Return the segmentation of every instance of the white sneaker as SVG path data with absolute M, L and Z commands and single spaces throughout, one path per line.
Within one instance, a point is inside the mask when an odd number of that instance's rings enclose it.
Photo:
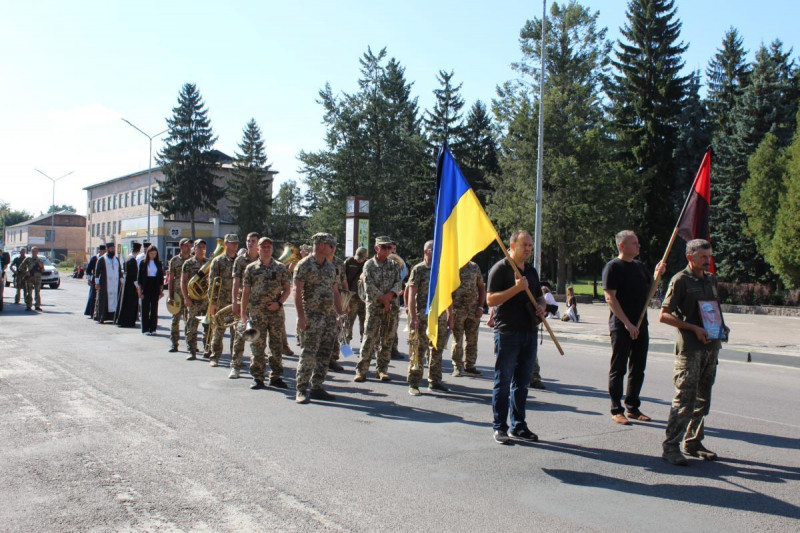
M 240 373 L 239 369 L 235 368 L 231 368 L 230 372 L 228 376 L 229 379 L 237 379 L 240 377 Z

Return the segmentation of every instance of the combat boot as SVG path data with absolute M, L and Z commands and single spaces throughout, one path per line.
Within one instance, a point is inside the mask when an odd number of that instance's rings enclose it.
M 714 461 L 718 457 L 716 453 L 705 448 L 702 443 L 698 443 L 686 445 L 683 446 L 683 453 L 695 457 L 701 458 L 707 461 Z
M 390 376 L 387 373 L 383 372 L 377 372 L 376 376 L 379 381 L 383 382 L 387 382 L 391 380 Z
M 336 397 L 332 394 L 328 392 L 321 387 L 317 388 L 312 388 L 310 393 L 310 397 L 316 400 L 331 401 L 335 401 Z
M 238 379 L 240 376 L 240 371 L 239 369 L 234 367 L 233 369 L 232 367 L 228 376 L 229 379 Z
M 422 394 L 421 393 L 417 385 L 413 384 L 409 386 L 408 394 L 412 396 L 419 396 Z
M 685 456 L 678 450 L 665 450 L 662 455 L 662 458 L 669 463 L 673 465 L 680 466 L 687 466 L 688 462 Z
M 301 389 L 296 391 L 296 403 L 303 404 L 308 404 L 310 400 L 310 396 L 307 389 Z
M 462 377 L 464 374 L 464 370 L 463 365 L 457 364 L 453 366 L 452 376 L 455 377 Z
M 474 366 L 468 366 L 462 371 L 466 374 L 473 376 L 482 376 L 482 374 L 480 370 L 479 370 Z
M 355 377 L 354 375 L 353 381 L 358 383 L 362 383 L 366 381 L 366 374 L 356 373 Z
M 186 359 L 188 361 L 196 360 L 197 359 L 196 355 L 196 351 L 191 351 L 190 354 Z

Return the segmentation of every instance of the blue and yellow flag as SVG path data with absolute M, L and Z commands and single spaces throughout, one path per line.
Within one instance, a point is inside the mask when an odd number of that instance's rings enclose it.
M 446 145 L 443 145 L 439 155 L 437 167 L 437 188 L 433 253 L 427 306 L 428 316 L 428 337 L 435 347 L 438 339 L 438 318 L 452 304 L 452 292 L 460 286 L 460 269 L 495 240 L 500 241 L 497 232 Z

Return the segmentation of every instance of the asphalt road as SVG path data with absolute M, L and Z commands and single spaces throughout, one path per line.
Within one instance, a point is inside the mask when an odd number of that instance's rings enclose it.
M 44 313 L 28 315 L 7 296 L 0 324 L 0 531 L 557 531 L 796 531 L 800 522 L 800 427 L 798 384 L 800 368 L 721 361 L 706 433 L 706 445 L 720 454 L 720 462 L 691 461 L 688 468 L 673 467 L 660 460 L 660 447 L 672 392 L 670 355 L 662 352 L 650 353 L 642 410 L 655 420 L 622 428 L 610 422 L 606 387 L 609 347 L 564 339 L 565 357 L 546 339 L 540 353 L 547 390 L 529 399 L 529 424 L 542 440 L 536 444 L 496 445 L 491 438 L 490 371 L 493 356 L 489 331 L 481 333 L 479 362 L 484 378 L 444 378 L 452 393 L 410 397 L 404 379 L 407 362 L 392 361 L 391 383 L 352 383 L 353 358 L 344 361 L 348 374 L 332 374 L 326 388 L 339 398 L 333 403 L 294 404 L 293 391 L 249 390 L 249 379 L 227 380 L 227 354 L 221 367 L 211 369 L 205 361 L 185 362 L 185 353 L 169 354 L 167 313 L 163 306 L 158 338 L 144 337 L 138 331 L 97 324 L 82 316 L 86 292 L 84 281 L 65 279 L 60 290 L 43 290 Z M 297 358 L 286 358 L 286 376 L 292 386 Z M 294 309 L 287 307 L 288 322 L 294 325 Z

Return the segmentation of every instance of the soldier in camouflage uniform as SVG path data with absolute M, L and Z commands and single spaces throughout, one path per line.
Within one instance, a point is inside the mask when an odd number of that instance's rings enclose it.
M 258 244 L 260 237 L 259 233 L 251 232 L 246 236 L 246 248 L 245 253 L 238 255 L 234 262 L 233 273 L 233 291 L 232 295 L 233 303 L 233 314 L 236 318 L 241 316 L 241 300 L 243 287 L 242 282 L 245 269 L 248 265 L 259 259 L 259 246 Z M 228 377 L 231 379 L 236 379 L 240 377 L 241 362 L 244 351 L 245 341 L 243 336 L 246 323 L 240 320 L 234 330 L 234 339 L 231 360 L 231 369 Z M 251 354 L 254 354 L 253 347 L 251 344 Z
M 312 236 L 313 248 L 312 254 L 299 261 L 294 271 L 295 301 L 298 317 L 298 328 L 304 332 L 303 348 L 299 358 L 296 376 L 296 403 L 308 403 L 309 398 L 331 401 L 335 400 L 334 396 L 322 388 L 336 340 L 337 320 L 341 315 L 341 305 L 338 287 L 336 268 L 328 258 L 336 244 L 334 237 L 327 233 L 318 233 Z M 309 381 L 312 387 L 309 392 Z
M 482 373 L 476 368 L 477 354 L 478 331 L 485 301 L 486 293 L 485 285 L 480 269 L 476 263 L 470 261 L 459 270 L 461 284 L 452 294 L 453 303 L 449 311 L 452 316 L 452 324 L 453 338 L 451 348 L 451 356 L 453 363 L 453 377 L 460 377 L 463 373 L 478 376 Z M 466 336 L 466 350 L 461 344 Z M 464 355 L 466 351 L 466 367 L 464 363 Z
M 269 237 L 263 237 L 258 240 L 259 259 L 247 265 L 242 278 L 241 320 L 245 325 L 250 320 L 259 333 L 258 339 L 251 344 L 252 353 L 250 371 L 254 381 L 251 389 L 257 390 L 265 387 L 266 359 L 265 349 L 268 341 L 270 348 L 270 385 L 279 388 L 289 388 L 282 379 L 283 371 L 281 348 L 282 331 L 285 330 L 285 321 L 279 312 L 290 293 L 290 276 L 286 266 L 272 258 L 273 242 Z
M 44 271 L 44 262 L 38 255 L 38 247 L 31 247 L 31 255 L 27 257 L 20 263 L 19 272 L 23 273 L 24 294 L 26 311 L 32 311 L 31 307 L 34 302 L 34 292 L 35 294 L 35 310 L 42 311 L 41 304 L 41 278 Z
M 355 382 L 364 382 L 371 362 L 373 352 L 379 347 L 376 365 L 377 377 L 380 381 L 389 381 L 388 368 L 394 333 L 391 329 L 394 314 L 400 314 L 397 298 L 402 292 L 402 284 L 399 265 L 388 258 L 393 242 L 388 236 L 376 237 L 375 256 L 365 262 L 363 274 L 366 297 L 365 302 L 367 306 L 365 332 L 360 351 L 360 360 L 356 369 Z
M 332 262 L 336 269 L 336 277 L 338 292 L 339 290 L 340 297 L 348 291 L 348 285 L 345 273 L 344 261 L 335 255 L 336 250 L 336 246 L 332 246 L 331 253 L 328 259 Z M 343 372 L 345 368 L 338 363 L 339 357 L 339 339 L 335 337 L 329 365 L 329 369 L 336 372 Z
M 190 257 L 191 240 L 184 238 L 179 243 L 180 253 L 171 258 L 169 262 L 169 267 L 168 304 L 174 306 L 176 289 L 180 293 L 180 287 L 183 263 Z M 181 318 L 186 324 L 186 307 L 182 297 L 179 311 L 172 316 L 170 333 L 171 347 L 169 351 L 173 353 L 178 351 L 178 346 L 180 335 L 180 326 Z
M 700 238 L 687 242 L 686 253 L 689 265 L 671 279 L 658 321 L 677 328 L 673 382 L 676 389 L 666 428 L 666 438 L 663 443 L 663 459 L 672 464 L 683 466 L 689 464 L 683 454 L 709 460 L 717 460 L 717 454 L 705 448 L 702 443 L 704 435 L 704 418 L 709 413 L 712 387 L 716 376 L 721 339 L 727 339 L 729 329 L 725 326 L 719 310 L 716 278 L 707 272 L 711 264 L 712 250 L 709 242 Z M 713 314 L 715 326 L 710 332 L 711 323 L 705 325 L 700 306 L 710 319 Z
M 424 260 L 412 268 L 408 284 L 408 304 L 410 339 L 411 344 L 412 333 L 416 332 L 416 346 L 410 346 L 409 351 L 410 356 L 408 376 L 409 394 L 413 396 L 420 396 L 419 384 L 423 376 L 424 355 L 429 349 L 428 364 L 428 386 L 430 391 L 448 392 L 448 390 L 442 383 L 442 352 L 446 343 L 448 327 L 446 314 L 442 314 L 438 320 L 437 347 L 433 347 L 427 335 L 427 329 L 428 317 L 426 313 L 427 302 L 431 271 L 431 264 L 433 249 L 433 241 L 427 241 L 424 246 Z M 416 361 L 410 357 L 415 349 L 417 354 Z M 420 368 L 414 368 L 415 364 Z
M 363 266 L 368 256 L 367 248 L 359 247 L 354 256 L 349 258 L 344 261 L 345 275 L 349 291 L 353 293 L 351 297 L 348 312 L 347 337 L 348 344 L 352 341 L 353 335 L 353 330 L 357 319 L 358 320 L 360 337 L 363 341 L 364 324 L 366 313 L 365 304 L 358 294 L 357 287 L 358 279 L 363 271 Z
M 27 253 L 26 248 L 21 248 L 20 253 L 12 262 L 10 268 L 14 275 L 15 295 L 14 304 L 20 304 L 20 296 L 22 292 L 23 302 L 24 300 L 24 286 L 23 279 L 25 273 L 19 271 L 21 263 L 25 260 Z
M 299 246 L 299 253 L 301 260 L 306 257 L 310 255 L 311 251 L 311 247 L 307 244 L 303 244 Z M 303 344 L 303 336 L 304 332 L 299 328 L 299 320 L 296 320 L 296 338 L 297 342 L 302 350 Z M 292 263 L 289 269 L 292 276 L 294 275 L 294 270 L 299 262 Z
M 209 297 L 210 313 L 212 317 L 221 309 L 232 304 L 233 274 L 233 269 L 239 242 L 237 234 L 227 234 L 224 238 L 225 252 L 212 260 L 209 275 Z M 217 367 L 222 354 L 225 331 L 225 327 L 216 326 L 212 319 L 211 331 L 212 335 L 211 352 L 209 366 Z M 220 288 L 211 295 L 211 289 L 216 282 Z
M 194 256 L 186 260 L 182 265 L 181 284 L 182 294 L 187 316 L 185 331 L 186 341 L 190 355 L 185 359 L 190 360 L 195 360 L 197 353 L 197 329 L 199 324 L 202 319 L 197 317 L 207 314 L 208 302 L 207 298 L 198 301 L 194 301 L 189 298 L 188 289 L 188 282 L 196 275 L 207 260 L 205 256 L 206 252 L 206 242 L 202 239 L 197 239 L 194 244 Z M 209 349 L 208 336 L 208 329 L 204 325 L 204 340 L 205 348 Z M 208 355 L 204 352 L 204 356 Z

